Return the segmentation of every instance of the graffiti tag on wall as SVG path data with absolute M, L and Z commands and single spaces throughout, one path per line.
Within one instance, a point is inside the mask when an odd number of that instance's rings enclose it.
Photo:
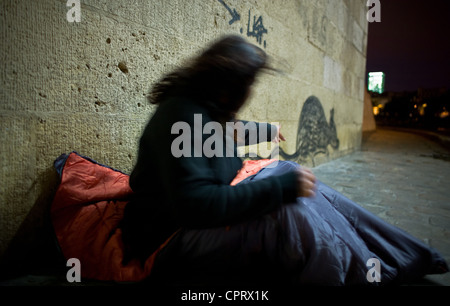
M 315 166 L 314 158 L 319 154 L 329 154 L 329 146 L 336 150 L 339 146 L 339 140 L 337 136 L 336 126 L 334 120 L 334 109 L 331 109 L 329 122 L 327 122 L 322 104 L 318 98 L 314 96 L 310 96 L 305 102 L 301 111 L 297 133 L 296 146 L 296 151 L 292 154 L 288 154 L 280 147 L 280 154 L 284 159 L 291 160 L 301 163 L 309 158 L 311 159 L 313 166 Z
M 247 32 L 247 36 L 250 37 L 255 37 L 258 43 L 261 44 L 262 42 L 262 36 L 268 32 L 266 28 L 264 27 L 263 23 L 262 16 L 259 16 L 257 19 L 256 16 L 253 16 L 253 20 L 252 29 L 250 32 L 250 11 L 249 9 L 248 17 Z M 266 48 L 266 42 L 264 39 L 264 48 Z
M 336 126 L 334 120 L 334 109 L 330 109 L 330 118 L 328 123 L 327 121 L 323 107 L 319 99 L 314 96 L 310 96 L 305 102 L 301 110 L 297 132 L 296 143 L 296 149 L 294 153 L 290 154 L 284 151 L 282 147 L 277 147 L 271 154 L 272 157 L 278 154 L 284 159 L 294 161 L 302 165 L 310 160 L 314 168 L 315 165 L 315 159 L 317 155 L 322 154 L 329 155 L 329 148 L 335 149 L 339 149 L 339 141 L 337 134 Z M 255 160 L 269 158 L 267 157 L 256 156 L 248 154 L 244 157 Z M 276 154 L 273 152 L 279 152 Z
M 262 16 L 257 17 L 256 15 L 251 16 L 251 12 L 249 9 L 248 16 L 247 29 L 246 33 L 247 37 L 252 37 L 256 38 L 256 40 L 260 45 L 262 44 L 266 49 L 266 42 L 263 38 L 263 35 L 268 33 L 268 30 L 264 27 L 263 20 Z M 231 18 L 228 23 L 231 25 L 235 22 L 240 20 L 240 14 L 234 8 L 232 9 L 222 0 L 217 1 L 222 4 L 227 10 L 231 16 Z M 240 32 L 243 33 L 243 29 L 241 27 Z M 253 17 L 253 19 L 250 18 Z
M 231 25 L 236 21 L 240 20 L 240 16 L 238 12 L 234 9 L 233 10 L 229 7 L 227 5 L 223 0 L 218 0 L 228 11 L 230 14 L 232 18 L 229 22 L 229 25 Z
M 309 159 L 315 167 L 315 159 L 318 154 L 329 154 L 329 148 L 338 149 L 339 145 L 339 140 L 337 136 L 336 126 L 334 120 L 334 109 L 331 109 L 329 122 L 327 122 L 323 107 L 319 99 L 314 96 L 310 96 L 305 102 L 302 108 L 297 131 L 296 150 L 293 154 L 289 154 L 279 147 L 279 155 L 286 160 L 291 160 L 300 163 L 306 162 Z M 254 37 L 258 43 L 266 48 L 266 41 L 262 37 L 269 32 L 264 26 L 262 16 L 252 15 L 249 9 L 248 14 L 247 29 L 246 33 L 247 37 Z M 242 18 L 235 8 L 231 9 L 224 0 L 218 0 L 227 10 L 232 18 L 229 21 L 229 26 Z M 255 158 L 251 156 L 246 156 L 251 159 L 259 159 L 263 157 L 258 156 Z M 239 32 L 243 33 L 242 27 Z

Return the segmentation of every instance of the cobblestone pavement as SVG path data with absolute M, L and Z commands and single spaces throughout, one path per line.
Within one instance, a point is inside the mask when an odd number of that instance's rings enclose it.
M 450 264 L 450 152 L 447 148 L 423 135 L 404 131 L 378 128 L 375 132 L 363 135 L 362 150 L 333 161 L 312 168 L 318 179 L 338 191 L 388 222 L 408 232 L 438 250 Z M 424 279 L 430 284 L 450 286 L 450 272 L 443 275 L 430 275 Z

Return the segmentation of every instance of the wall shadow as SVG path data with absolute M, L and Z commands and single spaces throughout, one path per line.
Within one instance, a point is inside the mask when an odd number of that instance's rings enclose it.
M 39 275 L 47 275 L 59 272 L 65 267 L 65 263 L 61 253 L 60 253 L 50 216 L 50 209 L 52 201 L 57 189 L 60 179 L 56 171 L 52 166 L 45 170 L 41 178 L 41 189 L 39 190 L 37 199 L 14 236 L 9 243 L 6 250 L 0 259 L 0 280 L 6 280 L 20 276 L 32 274 Z

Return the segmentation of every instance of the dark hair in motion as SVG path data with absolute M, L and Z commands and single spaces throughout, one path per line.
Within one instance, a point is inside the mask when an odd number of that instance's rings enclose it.
M 211 45 L 202 53 L 189 64 L 174 71 L 166 75 L 153 86 L 148 97 L 149 102 L 153 104 L 159 104 L 173 96 L 184 96 L 196 99 L 202 103 L 207 103 L 214 107 L 219 108 L 223 111 L 233 115 L 242 105 L 248 96 L 249 88 L 260 70 L 267 67 L 267 55 L 262 49 L 248 42 L 240 36 L 236 35 L 228 35 L 218 40 Z

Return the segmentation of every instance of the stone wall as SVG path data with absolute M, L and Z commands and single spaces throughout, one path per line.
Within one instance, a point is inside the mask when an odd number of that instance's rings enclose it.
M 46 213 L 57 183 L 53 162 L 60 154 L 74 151 L 127 173 L 131 172 L 136 156 L 138 138 L 153 109 L 146 101 L 145 96 L 152 82 L 200 50 L 207 43 L 225 33 L 237 33 L 263 48 L 272 58 L 274 66 L 283 70 L 283 74 L 268 74 L 260 78 L 250 101 L 239 116 L 246 119 L 281 123 L 287 141 L 281 145 L 284 155 L 311 167 L 359 149 L 363 116 L 367 30 L 366 0 L 255 0 L 249 1 L 227 0 L 79 0 L 79 22 L 68 19 L 67 13 L 71 8 L 65 0 L 2 0 L 0 8 L 1 67 L 0 116 L 1 165 L 0 170 L 0 254 L 6 254 L 8 249 L 21 250 L 22 256 L 30 256 L 31 247 L 23 247 L 38 240 L 35 236 L 48 220 Z M 310 136 L 297 140 L 299 133 Z M 301 123 L 300 114 L 306 115 Z

